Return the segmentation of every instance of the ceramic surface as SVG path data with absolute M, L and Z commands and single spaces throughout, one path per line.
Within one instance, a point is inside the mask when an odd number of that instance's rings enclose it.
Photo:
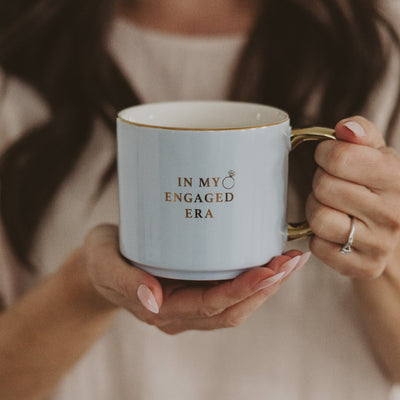
M 134 107 L 121 112 L 117 121 L 119 197 L 120 205 L 120 248 L 124 257 L 153 275 L 177 279 L 200 280 L 230 279 L 252 267 L 265 264 L 274 256 L 281 254 L 286 237 L 285 206 L 291 130 L 287 114 L 272 107 L 232 102 L 179 102 L 154 104 Z

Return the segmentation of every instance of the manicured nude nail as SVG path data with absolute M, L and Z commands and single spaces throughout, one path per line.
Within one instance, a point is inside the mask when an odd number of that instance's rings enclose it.
M 310 258 L 311 256 L 311 252 L 305 252 L 300 258 L 300 259 L 297 264 L 295 268 L 295 270 L 297 270 L 303 267 L 307 262 Z
M 281 272 L 279 273 L 274 275 L 264 280 L 259 283 L 255 290 L 258 291 L 264 289 L 273 285 L 281 280 L 286 274 L 285 272 Z
M 343 125 L 347 127 L 356 137 L 365 137 L 366 135 L 366 134 L 362 126 L 358 123 L 354 121 L 348 121 L 343 124 Z
M 142 284 L 143 285 L 140 285 L 137 291 L 137 296 L 140 301 L 145 308 L 153 313 L 158 314 L 159 312 L 159 308 L 154 296 L 152 292 L 147 286 Z
M 301 256 L 296 256 L 289 260 L 281 266 L 279 270 L 282 272 L 285 272 L 286 274 L 290 274 L 296 267 L 301 258 Z

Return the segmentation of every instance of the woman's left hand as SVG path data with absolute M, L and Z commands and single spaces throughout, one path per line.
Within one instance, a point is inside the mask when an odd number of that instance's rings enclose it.
M 311 251 L 319 259 L 342 274 L 355 278 L 370 279 L 379 277 L 385 269 L 388 259 L 400 242 L 400 158 L 393 149 L 387 147 L 380 131 L 374 124 L 364 118 L 357 116 L 339 122 L 335 128 L 337 141 L 327 140 L 318 145 L 315 156 L 318 167 L 313 180 L 313 190 L 307 201 L 306 214 L 314 235 L 310 244 Z M 354 219 L 355 230 L 351 254 L 340 254 L 341 247 L 348 241 L 351 225 L 351 215 Z

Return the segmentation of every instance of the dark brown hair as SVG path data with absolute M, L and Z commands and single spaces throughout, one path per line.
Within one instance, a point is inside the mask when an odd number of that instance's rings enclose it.
M 101 117 L 110 127 L 110 133 L 114 134 L 114 122 L 117 111 L 140 101 L 106 50 L 106 41 L 110 23 L 115 15 L 115 0 L 88 0 L 81 2 L 74 0 L 0 0 L 0 64 L 6 73 L 15 76 L 32 85 L 48 104 L 52 117 L 45 125 L 29 130 L 2 154 L 0 165 L 0 212 L 12 249 L 23 264 L 30 269 L 29 254 L 38 226 L 55 193 L 82 153 L 91 136 L 94 120 Z M 377 0 L 265 0 L 262 11 L 245 47 L 232 86 L 231 99 L 253 101 L 281 107 L 290 113 L 294 126 L 317 124 L 331 126 L 341 118 L 362 112 L 371 94 L 384 77 L 388 66 L 388 46 L 400 48 L 398 38 L 393 28 L 382 15 Z M 100 189 L 115 172 L 115 163 L 105 171 L 99 182 Z M 317 94 L 318 99 L 313 115 L 307 114 L 307 106 Z M 389 127 L 394 126 L 399 107 L 399 98 L 394 107 Z

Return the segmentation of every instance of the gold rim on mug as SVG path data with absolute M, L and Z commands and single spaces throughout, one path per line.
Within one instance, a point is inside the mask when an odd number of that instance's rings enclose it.
M 209 128 L 211 129 L 203 128 L 198 128 L 192 127 L 194 128 L 174 127 L 162 126 L 138 123 L 126 120 L 118 115 L 118 119 L 126 123 L 137 126 L 151 128 L 155 128 L 167 130 L 193 131 L 225 131 L 249 129 L 257 129 L 281 124 L 289 120 L 289 118 L 280 121 L 275 123 L 259 125 L 255 126 L 245 126 L 237 128 Z
M 154 128 L 166 130 L 191 131 L 228 131 L 248 129 L 257 129 L 265 127 L 273 126 L 281 124 L 287 122 L 289 119 L 289 115 L 284 111 L 278 108 L 266 105 L 254 103 L 254 105 L 270 108 L 280 111 L 284 115 L 284 119 L 279 121 L 267 124 L 243 126 L 242 127 L 226 128 L 197 128 L 193 127 L 191 128 L 179 127 L 175 127 L 156 125 L 147 124 L 135 122 L 126 119 L 121 116 L 122 113 L 131 107 L 122 110 L 118 113 L 117 118 L 123 122 L 129 124 L 136 126 L 150 128 Z M 236 102 L 239 103 L 251 104 L 252 103 L 240 102 Z M 218 102 L 217 100 L 212 102 Z M 222 103 L 226 103 L 223 100 Z M 143 106 L 147 106 L 144 103 Z M 154 103 L 157 104 L 162 104 L 160 103 Z M 230 103 L 235 103 L 234 101 Z M 196 101 L 193 102 L 196 103 Z

